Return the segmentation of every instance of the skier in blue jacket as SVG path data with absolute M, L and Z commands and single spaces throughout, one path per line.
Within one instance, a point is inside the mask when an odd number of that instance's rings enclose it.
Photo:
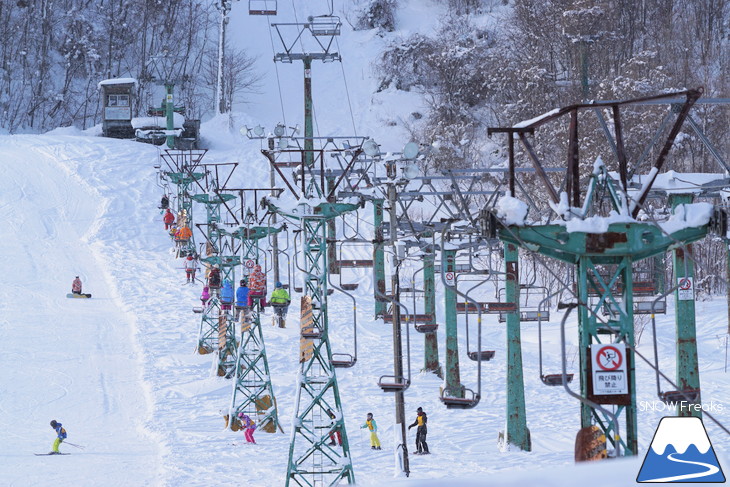
M 51 427 L 56 431 L 57 437 L 54 442 L 52 448 L 51 454 L 60 454 L 59 447 L 60 445 L 67 436 L 66 430 L 61 426 L 63 425 L 55 420 L 52 420 L 50 423 Z
M 233 289 L 229 280 L 225 280 L 223 286 L 221 290 L 220 297 L 223 310 L 230 310 L 232 306 L 234 295 Z
M 246 280 L 242 279 L 239 286 L 236 291 L 236 308 L 235 319 L 238 320 L 240 313 L 243 310 L 245 313 L 248 308 L 248 301 L 249 289 Z

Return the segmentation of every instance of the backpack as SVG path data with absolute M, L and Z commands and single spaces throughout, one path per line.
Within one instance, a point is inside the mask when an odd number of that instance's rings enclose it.
M 67 434 L 65 429 L 62 426 L 59 433 L 59 437 L 62 439 L 66 439 L 67 438 Z

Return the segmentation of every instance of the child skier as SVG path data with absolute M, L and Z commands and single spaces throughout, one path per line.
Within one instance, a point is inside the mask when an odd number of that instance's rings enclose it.
M 225 311 L 231 310 L 234 298 L 234 292 L 230 281 L 225 280 L 222 288 L 220 294 L 221 305 L 221 309 Z
M 244 429 L 244 434 L 245 438 L 248 443 L 256 444 L 253 435 L 256 428 L 255 422 L 247 415 L 243 413 L 239 413 L 238 415 L 241 421 L 242 429 Z
M 236 305 L 235 307 L 236 311 L 235 315 L 235 319 L 238 320 L 241 311 L 244 311 L 244 316 L 248 308 L 248 299 L 249 289 L 246 280 L 242 279 L 239 286 L 236 291 Z
M 330 440 L 329 446 L 342 445 L 341 431 L 339 429 L 332 431 L 329 435 Z M 327 413 L 331 420 L 331 426 L 334 426 L 336 422 L 336 415 L 328 408 Z
M 201 302 L 203 307 L 205 307 L 210 299 L 209 288 L 208 286 L 204 286 L 200 297 Z
M 63 440 L 67 438 L 67 434 L 66 430 L 62 426 L 62 424 L 57 422 L 55 419 L 50 422 L 51 427 L 56 431 L 57 437 L 53 443 L 52 450 L 51 454 L 60 454 L 59 447 Z
M 370 442 L 372 450 L 381 450 L 381 447 L 379 439 L 377 435 L 377 425 L 372 413 L 368 413 L 366 421 L 360 428 L 368 428 L 370 432 Z
M 194 257 L 192 253 L 189 253 L 185 261 L 185 268 L 187 281 L 188 283 L 195 281 L 195 277 L 197 266 L 197 262 Z

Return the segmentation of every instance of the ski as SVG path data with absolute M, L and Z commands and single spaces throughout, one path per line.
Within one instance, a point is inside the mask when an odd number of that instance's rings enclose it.
M 70 453 L 65 453 L 57 452 L 59 453 L 54 452 L 50 452 L 48 453 L 34 453 L 35 456 L 42 456 L 61 455 L 70 455 Z

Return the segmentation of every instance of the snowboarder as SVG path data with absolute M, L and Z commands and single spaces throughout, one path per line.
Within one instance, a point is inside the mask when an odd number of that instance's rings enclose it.
M 197 262 L 194 257 L 192 253 L 189 253 L 185 261 L 185 267 L 187 282 L 189 283 L 195 281 L 195 276 L 197 268 Z
M 76 276 L 72 283 L 72 293 L 75 294 L 82 294 L 82 283 L 79 277 L 80 276 Z
M 160 209 L 168 209 L 169 207 L 169 199 L 167 195 L 165 194 L 164 194 L 161 199 Z
M 232 306 L 234 298 L 234 292 L 230 281 L 225 280 L 222 288 L 220 293 L 221 305 L 221 309 L 225 311 L 230 310 Z
M 330 441 L 329 445 L 332 446 L 337 445 L 341 446 L 342 444 L 341 431 L 338 429 L 333 431 L 329 435 Z M 329 408 L 327 411 L 328 416 L 332 419 L 331 426 L 335 426 L 336 422 L 336 416 Z M 336 438 L 337 441 L 335 441 L 335 436 Z
M 61 426 L 63 425 L 55 420 L 50 421 L 50 425 L 56 432 L 57 436 L 53 444 L 51 454 L 60 454 L 59 448 L 60 444 L 67 438 L 67 434 L 66 430 Z
M 205 307 L 210 298 L 209 290 L 209 286 L 204 286 L 200 297 L 201 302 L 203 307 Z
M 245 438 L 248 443 L 256 444 L 256 443 L 253 437 L 254 432 L 257 426 L 253 420 L 247 415 L 243 413 L 239 413 L 238 415 L 240 419 Z
M 221 285 L 221 281 L 219 265 L 215 264 L 209 273 L 208 278 L 208 285 L 215 293 L 219 289 Z
M 257 264 L 254 268 L 254 270 L 249 277 L 249 289 L 250 287 L 248 302 L 249 306 L 253 306 L 254 299 L 258 300 L 262 309 L 266 306 L 266 275 L 261 271 L 261 266 Z
M 374 421 L 373 413 L 367 413 L 366 422 L 359 428 L 368 428 L 370 432 L 370 442 L 372 450 L 381 450 L 381 445 L 377 433 L 378 428 L 375 419 Z
M 171 209 L 167 208 L 165 213 L 163 216 L 163 221 L 165 225 L 165 230 L 169 230 L 173 227 L 175 219 L 174 214 L 169 210 Z
M 272 293 L 269 303 L 273 306 L 275 315 L 275 321 L 278 321 L 278 326 L 281 328 L 285 328 L 285 321 L 291 299 L 289 294 L 283 287 L 281 282 L 276 282 L 275 289 Z
M 423 411 L 422 407 L 417 407 L 417 417 L 413 424 L 409 425 L 409 431 L 412 427 L 417 426 L 416 441 L 416 450 L 415 454 L 430 454 L 426 441 L 427 429 L 427 415 Z
M 236 310 L 235 319 L 238 320 L 241 311 L 246 312 L 248 307 L 248 301 L 249 289 L 246 280 L 242 279 L 238 288 L 236 291 Z

